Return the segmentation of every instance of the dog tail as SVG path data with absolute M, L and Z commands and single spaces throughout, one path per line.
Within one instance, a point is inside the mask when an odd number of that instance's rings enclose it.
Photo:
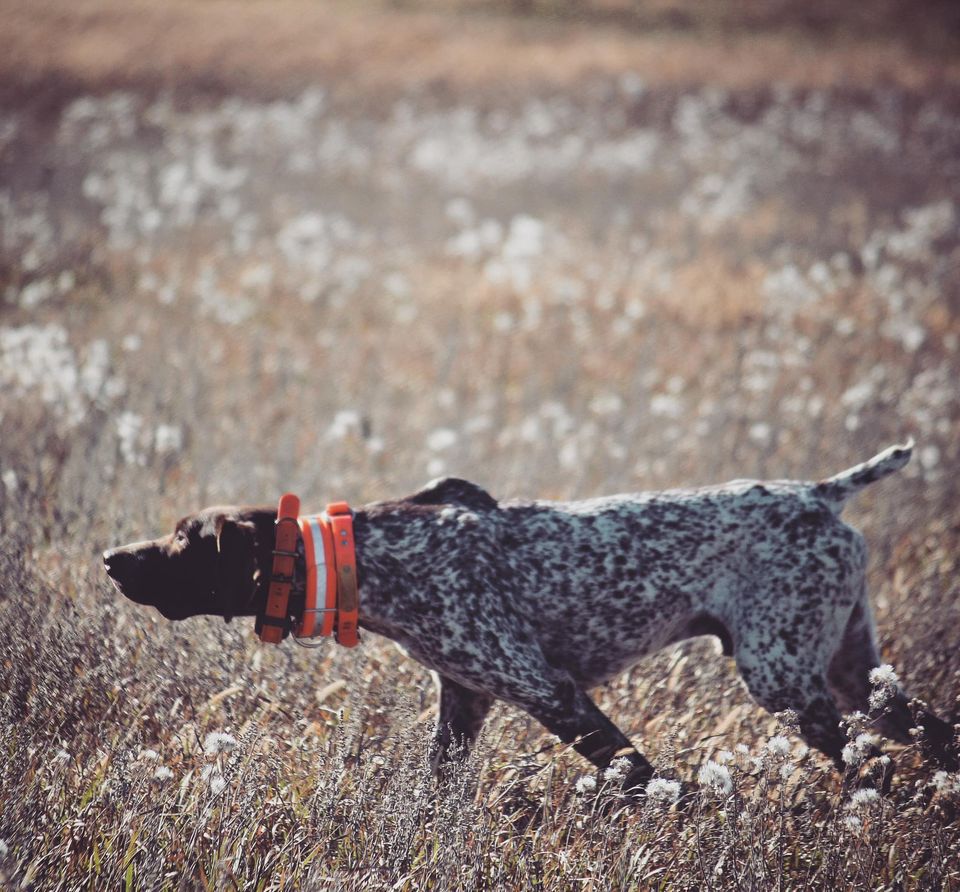
M 910 459 L 915 442 L 911 438 L 904 444 L 890 447 L 872 458 L 815 484 L 813 488 L 816 495 L 828 503 L 835 513 L 839 513 L 848 499 L 865 487 L 904 467 Z

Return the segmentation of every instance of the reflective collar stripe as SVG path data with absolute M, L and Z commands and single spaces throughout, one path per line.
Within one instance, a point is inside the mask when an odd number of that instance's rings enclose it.
M 300 517 L 298 520 L 303 538 L 306 569 L 305 607 L 302 620 L 295 631 L 296 637 L 329 636 L 333 634 L 336 609 L 337 583 L 329 521 L 325 513 L 317 516 Z
M 304 545 L 304 556 L 306 573 L 304 610 L 301 621 L 293 633 L 298 637 L 312 637 L 316 632 L 318 615 L 316 611 L 318 588 L 318 563 L 321 568 L 325 567 L 325 552 L 322 534 L 317 526 L 311 524 L 309 518 L 298 518 Z M 325 587 L 326 573 L 320 573 Z

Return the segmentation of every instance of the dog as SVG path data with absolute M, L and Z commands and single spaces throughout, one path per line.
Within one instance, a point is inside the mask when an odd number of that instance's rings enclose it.
M 801 736 L 843 770 L 844 735 L 839 711 L 868 710 L 871 670 L 881 665 L 865 582 L 867 552 L 863 536 L 840 519 L 841 508 L 856 492 L 903 467 L 911 457 L 912 441 L 820 482 L 737 480 L 720 486 L 612 496 L 572 502 L 498 501 L 478 485 L 454 477 L 439 479 L 406 498 L 369 504 L 353 512 L 360 628 L 390 639 L 435 674 L 439 684 L 439 717 L 430 755 L 436 772 L 470 749 L 495 699 L 520 707 L 602 770 L 615 758 L 627 758 L 626 789 L 643 789 L 654 769 L 586 693 L 653 651 L 696 635 L 716 635 L 757 703 L 770 712 L 795 711 Z M 203 614 L 225 617 L 262 615 L 268 590 L 277 509 L 214 506 L 179 521 L 172 535 L 104 552 L 105 569 L 121 593 L 175 621 Z M 884 735 L 909 743 L 915 721 L 938 761 L 957 770 L 952 727 L 928 711 L 912 716 L 907 695 L 898 686 L 879 724 Z M 305 570 L 302 540 L 295 557 L 294 600 Z

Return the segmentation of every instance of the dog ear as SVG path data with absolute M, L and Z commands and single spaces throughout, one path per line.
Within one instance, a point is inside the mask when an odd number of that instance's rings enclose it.
M 248 521 L 238 521 L 221 514 L 216 520 L 216 540 L 217 560 L 215 597 L 218 611 L 228 623 L 235 614 L 247 612 L 256 592 L 255 577 L 257 572 L 256 547 L 256 526 Z

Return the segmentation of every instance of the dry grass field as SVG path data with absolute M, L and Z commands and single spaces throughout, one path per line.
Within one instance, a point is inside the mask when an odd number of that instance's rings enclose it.
M 650 657 L 594 696 L 667 777 L 692 782 L 708 759 L 731 771 L 730 794 L 703 789 L 678 805 L 597 800 L 576 785 L 590 767 L 526 716 L 498 706 L 461 779 L 435 790 L 424 766 L 434 701 L 427 673 L 371 634 L 356 651 L 258 645 L 249 624 L 200 617 L 175 625 L 118 597 L 99 564 L 104 547 L 168 531 L 180 515 L 212 502 L 273 502 L 284 489 L 298 492 L 307 508 L 403 495 L 443 472 L 474 479 L 499 497 L 575 497 L 757 477 L 816 477 L 841 470 L 912 434 L 919 446 L 906 471 L 867 491 L 846 512 L 872 545 L 869 579 L 884 654 L 911 690 L 944 715 L 957 716 L 960 670 L 960 42 L 954 5 L 724 2 L 318 3 L 305 0 L 40 0 L 0 3 L 0 740 L 0 887 L 15 889 L 960 889 L 960 780 L 923 761 L 916 747 L 886 747 L 897 768 L 888 793 L 856 793 L 856 771 L 844 779 L 752 702 L 713 639 L 701 638 Z

